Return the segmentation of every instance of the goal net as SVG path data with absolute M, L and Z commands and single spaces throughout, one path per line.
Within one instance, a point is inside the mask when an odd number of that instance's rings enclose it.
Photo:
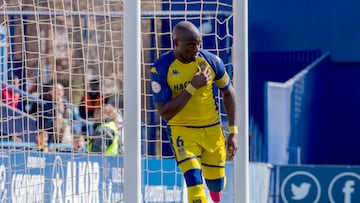
M 5 202 L 123 202 L 123 183 L 124 177 L 123 154 L 127 152 L 123 145 L 122 123 L 123 99 L 123 68 L 123 29 L 123 0 L 25 0 L 19 1 L 5 0 L 0 3 L 0 60 L 2 91 L 0 130 L 0 201 Z M 203 36 L 202 47 L 220 56 L 224 61 L 230 75 L 232 74 L 231 57 L 232 35 L 232 0 L 141 0 L 142 49 L 141 72 L 142 91 L 141 95 L 142 109 L 141 125 L 142 183 L 142 202 L 186 202 L 186 191 L 182 177 L 177 168 L 165 129 L 166 125 L 157 113 L 149 89 L 149 68 L 159 55 L 173 48 L 171 31 L 174 25 L 181 20 L 188 20 L 198 26 Z M 223 201 L 231 202 L 232 192 L 229 188 L 225 194 L 229 199 Z M 223 122 L 226 123 L 226 116 L 222 114 Z M 217 97 L 218 103 L 222 104 L 221 98 Z

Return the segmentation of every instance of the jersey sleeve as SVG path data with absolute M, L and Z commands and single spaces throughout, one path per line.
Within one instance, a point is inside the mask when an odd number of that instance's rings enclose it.
M 161 60 L 160 60 L 156 62 L 155 62 L 153 66 L 151 67 L 150 72 L 151 82 L 150 80 L 151 91 L 153 95 L 154 102 L 157 103 L 164 103 L 170 100 L 171 100 L 172 96 L 171 90 L 167 82 L 167 74 L 170 64 L 166 63 Z
M 215 82 L 219 89 L 224 90 L 228 89 L 228 87 L 229 87 L 231 83 L 230 82 L 230 78 L 226 71 L 225 71 L 223 75 L 220 79 L 216 80 Z

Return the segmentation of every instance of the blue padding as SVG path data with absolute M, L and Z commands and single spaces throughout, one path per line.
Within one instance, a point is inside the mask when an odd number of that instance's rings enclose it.
M 191 169 L 187 171 L 186 171 L 184 175 L 185 180 L 186 180 L 187 187 L 195 186 L 196 185 L 203 184 L 202 177 L 202 173 L 200 169 Z
M 223 190 L 224 186 L 224 176 L 223 178 L 212 180 L 207 180 L 207 179 L 205 180 L 207 185 L 208 189 L 213 192 L 221 192 L 219 191 Z

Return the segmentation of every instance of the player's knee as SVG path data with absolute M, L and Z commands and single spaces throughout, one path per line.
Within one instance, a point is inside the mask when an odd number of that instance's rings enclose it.
M 200 169 L 191 169 L 189 170 L 184 173 L 184 177 L 187 185 L 189 187 L 201 184 L 203 184 L 202 177 L 202 173 Z
M 211 180 L 205 179 L 207 186 L 209 190 L 214 192 L 218 192 L 224 189 L 225 185 L 225 179 L 223 176 L 222 178 Z

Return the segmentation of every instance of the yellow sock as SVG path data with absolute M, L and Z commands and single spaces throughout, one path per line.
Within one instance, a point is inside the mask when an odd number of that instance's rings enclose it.
M 192 186 L 187 188 L 188 196 L 188 202 L 191 203 L 208 203 L 204 192 L 203 185 L 195 185 L 197 186 Z

